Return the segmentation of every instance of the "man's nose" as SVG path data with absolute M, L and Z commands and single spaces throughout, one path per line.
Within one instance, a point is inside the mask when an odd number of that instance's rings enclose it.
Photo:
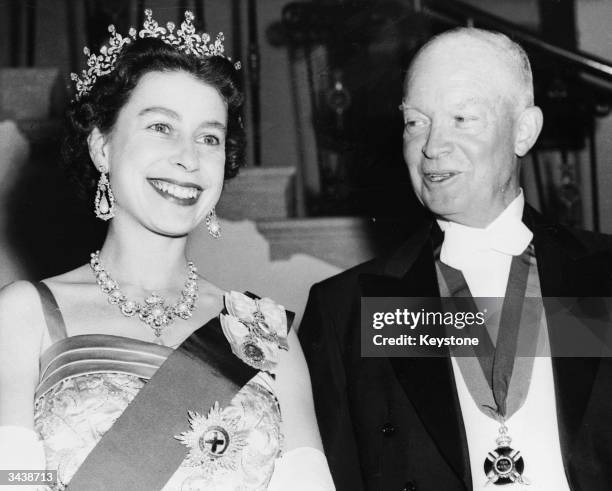
M 422 149 L 422 152 L 427 159 L 437 159 L 445 155 L 451 151 L 452 145 L 447 136 L 445 128 L 441 125 L 432 124 L 425 144 Z
M 175 155 L 172 160 L 174 164 L 189 172 L 193 172 L 199 168 L 199 163 L 196 145 L 193 141 L 183 140 L 178 143 Z

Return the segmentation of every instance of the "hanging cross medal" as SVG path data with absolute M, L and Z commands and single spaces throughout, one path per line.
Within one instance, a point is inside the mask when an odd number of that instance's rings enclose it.
M 523 403 L 529 388 L 531 364 L 527 373 L 518 376 L 516 384 L 521 390 L 509 394 L 510 387 L 517 358 L 517 351 L 519 344 L 519 333 L 522 333 L 522 343 L 529 339 L 528 333 L 538 333 L 540 320 L 541 310 L 524 308 L 524 304 L 531 267 L 532 250 L 528 247 L 523 253 L 512 258 L 505 296 L 499 312 L 498 329 L 488 329 L 494 327 L 496 320 L 492 317 L 487 317 L 485 325 L 487 329 L 481 343 L 473 349 L 471 355 L 477 359 L 478 364 L 464 363 L 461 356 L 456 357 L 468 390 L 481 411 L 487 416 L 500 422 L 499 434 L 496 439 L 497 447 L 488 453 L 484 461 L 485 484 L 504 485 L 509 484 L 526 485 L 531 483 L 523 475 L 525 464 L 521 452 L 512 448 L 506 421 Z M 468 303 L 460 310 L 476 312 L 479 310 L 462 272 L 438 262 L 437 266 L 441 279 L 440 284 L 450 296 L 460 298 Z
M 510 446 L 511 440 L 507 427 L 503 423 L 499 430 L 500 435 L 496 440 L 498 447 L 494 450 L 488 453 L 484 463 L 484 469 L 487 479 L 486 485 L 492 483 L 496 485 L 501 485 L 514 483 L 525 484 L 530 484 L 523 475 L 524 467 L 524 462 L 519 450 L 513 450 Z

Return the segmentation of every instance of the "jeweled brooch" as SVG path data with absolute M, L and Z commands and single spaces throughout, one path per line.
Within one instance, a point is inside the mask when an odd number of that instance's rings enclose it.
M 231 416 L 228 411 L 220 409 L 217 401 L 206 416 L 193 411 L 188 411 L 188 418 L 191 429 L 174 437 L 190 449 L 185 461 L 187 465 L 200 468 L 206 474 L 213 474 L 220 470 L 235 471 L 240 459 L 240 455 L 247 442 L 248 430 L 240 429 L 240 418 L 236 416 Z
M 238 292 L 233 291 L 225 294 L 225 306 L 228 313 L 220 315 L 221 326 L 226 337 L 230 343 L 233 353 L 239 358 L 252 367 L 269 372 L 274 373 L 278 360 L 279 349 L 288 350 L 287 335 L 287 319 L 284 307 L 267 298 L 254 299 Z

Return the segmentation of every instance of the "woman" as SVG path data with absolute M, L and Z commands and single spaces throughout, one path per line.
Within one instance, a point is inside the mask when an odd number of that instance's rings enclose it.
M 210 43 L 207 35 L 196 34 L 189 11 L 180 29 L 159 27 L 148 9 L 143 29 L 121 38 L 110 26 L 111 40 L 99 55 L 88 53 L 88 69 L 76 80 L 77 95 L 69 110 L 65 161 L 82 184 L 91 186 L 96 215 L 111 222 L 102 249 L 92 254 L 90 263 L 39 283 L 15 282 L 0 292 L 0 467 L 14 469 L 58 469 L 59 489 L 70 482 L 70 489 L 294 489 L 333 489 L 316 424 L 308 375 L 300 347 L 283 308 L 268 299 L 258 300 L 236 292 L 226 293 L 206 280 L 185 257 L 186 237 L 203 221 L 213 236 L 220 235 L 214 209 L 225 179 L 235 175 L 243 153 L 243 131 L 239 117 L 242 101 L 234 65 L 223 54 L 222 36 Z

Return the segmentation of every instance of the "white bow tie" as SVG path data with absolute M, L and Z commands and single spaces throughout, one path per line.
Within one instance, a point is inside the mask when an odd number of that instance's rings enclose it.
M 441 227 L 444 231 L 444 239 L 441 249 L 440 260 L 446 264 L 457 269 L 463 269 L 466 265 L 477 264 L 482 253 L 488 251 L 494 251 L 509 256 L 516 256 L 521 254 L 527 247 L 532 240 L 533 234 L 519 219 L 505 220 L 501 223 L 495 222 L 488 227 L 483 229 L 470 227 L 450 222 L 441 222 Z

